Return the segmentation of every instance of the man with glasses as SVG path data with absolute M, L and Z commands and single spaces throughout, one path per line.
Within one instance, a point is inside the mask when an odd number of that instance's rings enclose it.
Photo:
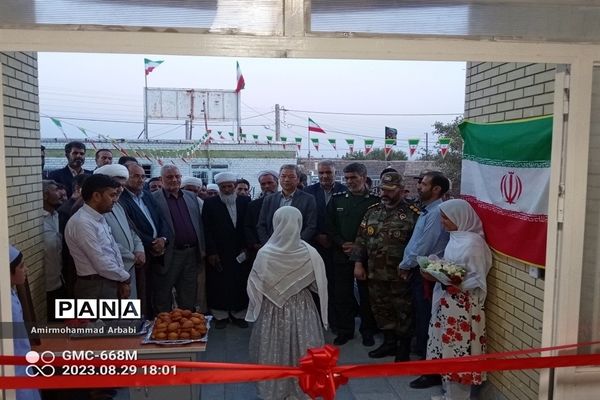
M 334 339 L 334 344 L 343 345 L 354 337 L 355 319 L 357 309 L 361 319 L 360 331 L 363 338 L 363 346 L 374 346 L 374 340 L 373 336 L 376 330 L 376 325 L 369 302 L 367 285 L 365 281 L 358 281 L 359 305 L 354 295 L 354 262 L 349 259 L 360 223 L 367 209 L 380 201 L 378 197 L 371 194 L 366 186 L 367 169 L 363 163 L 351 163 L 344 168 L 343 172 L 348 190 L 334 194 L 328 204 L 326 229 L 333 243 L 334 253 L 334 277 L 333 282 L 334 304 L 338 336 Z

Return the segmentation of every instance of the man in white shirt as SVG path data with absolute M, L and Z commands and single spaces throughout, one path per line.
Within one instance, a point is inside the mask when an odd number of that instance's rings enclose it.
M 59 230 L 59 221 L 57 209 L 63 204 L 63 198 L 60 193 L 58 184 L 54 181 L 45 179 L 42 183 L 43 193 L 43 230 L 44 252 L 43 261 L 46 284 L 47 316 L 48 321 L 55 321 L 54 308 L 54 300 L 60 298 L 66 297 L 66 293 L 62 273 L 63 266 L 62 253 L 62 236 Z
M 102 214 L 110 212 L 118 198 L 118 191 L 120 184 L 106 175 L 98 174 L 89 177 L 83 184 L 81 194 L 85 204 L 71 217 L 66 226 L 65 233 L 65 238 L 75 263 L 77 274 L 73 295 L 77 298 L 128 299 L 130 294 L 130 275 L 125 269 L 118 246 L 113 237 L 110 228 Z

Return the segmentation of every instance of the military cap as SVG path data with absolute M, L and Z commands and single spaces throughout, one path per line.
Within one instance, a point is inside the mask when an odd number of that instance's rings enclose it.
M 388 172 L 382 175 L 379 187 L 386 190 L 392 190 L 398 188 L 403 188 L 402 178 L 400 174 L 396 172 Z

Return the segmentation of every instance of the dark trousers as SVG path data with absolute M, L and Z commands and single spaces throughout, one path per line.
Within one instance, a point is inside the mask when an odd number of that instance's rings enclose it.
M 412 271 L 410 283 L 412 295 L 413 311 L 413 318 L 415 322 L 416 354 L 425 359 L 428 339 L 428 330 L 431 317 L 431 313 L 432 303 L 430 298 L 426 298 L 424 288 L 424 284 L 423 279 L 417 268 Z
M 168 267 L 167 273 L 161 274 L 152 270 L 153 309 L 155 313 L 168 312 L 172 310 L 172 289 L 175 288 L 176 294 L 176 301 L 179 308 L 195 311 L 197 284 L 197 275 L 200 264 L 197 255 L 197 248 L 189 248 L 180 250 L 174 248 L 172 262 Z
M 357 300 L 354 294 L 354 262 L 347 262 L 345 263 L 335 263 L 334 277 L 335 281 L 334 295 L 336 319 L 338 335 L 354 336 L 355 318 L 357 310 L 361 320 L 359 331 L 363 334 L 373 334 L 377 329 L 376 325 L 370 305 L 369 298 L 368 289 L 366 281 L 357 281 L 359 301 L 357 305 Z

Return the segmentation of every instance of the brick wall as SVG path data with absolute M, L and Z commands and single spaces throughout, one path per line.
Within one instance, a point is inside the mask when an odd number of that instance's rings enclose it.
M 5 159 L 7 182 L 8 212 L 9 235 L 11 243 L 15 244 L 23 253 L 29 270 L 29 283 L 38 321 L 45 320 L 45 284 L 42 263 L 43 247 L 41 233 L 41 212 L 42 208 L 40 144 L 39 125 L 37 54 L 33 53 L 15 52 L 17 53 L 0 53 L 0 61 L 2 68 L 4 126 L 6 155 Z
M 546 64 L 469 62 L 467 66 L 465 108 L 465 118 L 480 122 L 496 122 L 552 114 L 553 108 L 555 65 Z M 489 352 L 499 352 L 540 346 L 541 340 L 544 283 L 543 279 L 535 279 L 527 274 L 530 266 L 498 254 L 494 254 L 494 264 L 488 276 L 488 295 L 486 305 Z M 538 398 L 539 374 L 535 371 L 520 371 L 494 373 L 489 375 L 490 385 L 485 386 L 482 398 L 489 399 L 533 400 Z

